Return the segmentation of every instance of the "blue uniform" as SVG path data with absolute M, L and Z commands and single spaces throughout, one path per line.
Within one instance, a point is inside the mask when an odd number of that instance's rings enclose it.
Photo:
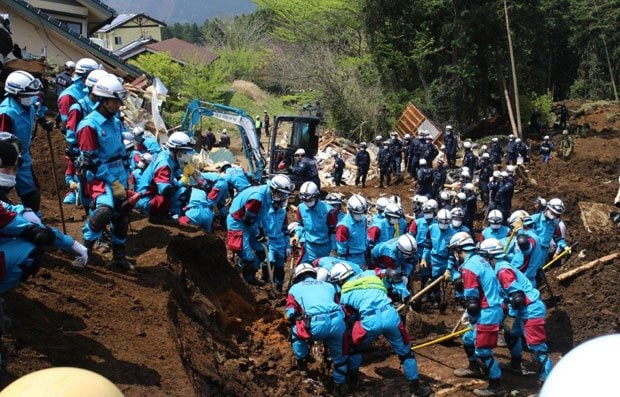
M 59 112 L 61 116 L 61 120 L 66 123 L 69 115 L 70 108 L 73 104 L 81 99 L 86 96 L 88 91 L 83 78 L 74 79 L 73 84 L 72 84 L 61 92 L 57 99 Z
M 559 219 L 548 219 L 542 211 L 531 216 L 534 226 L 535 233 L 539 236 L 542 249 L 547 253 L 549 249 L 552 240 L 556 242 L 559 250 L 564 250 L 568 245 L 566 241 L 562 236 L 559 226 Z
M 314 182 L 319 190 L 321 186 L 318 169 L 318 164 L 316 160 L 307 156 L 304 156 L 293 170 L 293 173 L 300 176 L 303 182 L 310 181 Z
M 487 261 L 477 254 L 469 254 L 466 258 L 461 270 L 463 278 L 464 290 L 464 296 L 466 300 L 475 299 L 479 300 L 480 306 L 479 314 L 469 312 L 470 323 L 472 329 L 463 335 L 464 348 L 471 363 L 478 362 L 483 363 L 491 379 L 498 379 L 501 375 L 501 371 L 497 362 L 493 357 L 493 349 L 497 344 L 498 332 L 503 316 L 499 282 L 492 267 Z
M 358 264 L 363 268 L 366 268 L 366 262 L 365 255 L 368 248 L 367 231 L 367 220 L 365 216 L 359 221 L 355 221 L 350 212 L 337 224 L 336 231 L 336 243 L 338 256 Z
M 371 250 L 371 266 L 375 268 L 388 269 L 400 269 L 406 277 L 410 277 L 414 267 L 418 259 L 416 255 L 408 261 L 397 247 L 398 238 L 394 238 L 378 244 Z
M 420 154 L 421 140 L 417 137 L 412 140 L 407 149 L 408 163 L 408 168 L 407 170 L 411 178 L 417 179 L 417 169 L 419 164 Z
M 247 175 L 241 167 L 230 167 L 225 170 L 225 175 L 229 184 L 233 186 L 233 187 L 238 193 L 253 185 L 252 184 Z
M 471 149 L 466 149 L 464 155 L 463 161 L 462 164 L 464 167 L 468 167 L 472 174 L 477 167 L 477 163 L 478 159 L 477 158 Z
M 428 166 L 423 166 L 418 169 L 418 173 L 417 178 L 419 185 L 416 193 L 420 195 L 424 195 L 430 198 L 433 192 L 433 182 L 434 180 L 433 169 Z
M 551 159 L 551 155 L 553 148 L 553 144 L 547 141 L 548 142 L 542 142 L 540 146 L 539 152 L 543 162 L 545 163 L 549 163 Z
M 526 251 L 521 251 L 516 245 L 512 252 L 512 258 L 510 262 L 511 266 L 524 274 L 534 287 L 537 287 L 536 276 L 538 271 L 545 263 L 547 255 L 547 251 L 543 250 L 539 239 L 531 236 L 527 236 L 531 247 Z M 518 238 L 514 238 L 515 242 Z M 520 231 L 519 234 L 524 233 Z
M 116 210 L 112 218 L 112 244 L 124 245 L 126 241 L 128 224 L 128 212 L 119 210 L 123 200 L 113 198 L 112 185 L 117 180 L 126 190 L 129 176 L 126 151 L 122 141 L 122 134 L 123 128 L 119 119 L 115 116 L 105 117 L 98 110 L 94 110 L 79 123 L 77 130 L 77 138 L 82 157 L 91 159 L 94 168 L 86 172 L 87 190 L 97 209 L 105 206 Z M 94 228 L 89 219 L 83 228 L 84 240 L 93 241 L 101 238 L 101 232 L 105 226 Z
M 330 234 L 334 232 L 338 217 L 337 211 L 322 201 L 318 200 L 313 207 L 309 207 L 303 202 L 298 206 L 297 217 L 300 226 L 297 232 L 300 237 L 300 242 L 303 242 L 301 259 L 299 263 L 310 263 L 316 259 L 330 254 L 331 246 Z
M 383 213 L 373 215 L 367 229 L 367 235 L 370 248 L 374 247 L 378 243 L 386 241 L 392 238 L 394 236 L 390 236 L 390 225 L 388 220 Z
M 492 144 L 490 156 L 491 162 L 494 165 L 501 165 L 503 156 L 503 149 L 500 143 L 498 142 L 493 142 Z
M 344 217 L 345 213 L 341 212 L 339 209 L 334 206 L 331 206 L 331 211 L 329 212 L 333 211 L 337 213 L 336 224 L 341 221 Z M 336 251 L 337 248 L 336 243 L 336 237 L 335 233 L 331 233 L 330 236 L 330 241 L 331 251 Z
M 309 352 L 308 342 L 317 341 L 325 341 L 328 347 L 333 364 L 333 379 L 336 384 L 346 383 L 347 361 L 346 356 L 347 352 L 343 351 L 345 334 L 344 314 L 338 300 L 336 289 L 331 284 L 310 278 L 297 282 L 290 288 L 286 305 L 286 316 L 289 321 L 294 324 L 292 328 L 292 346 L 295 357 L 299 360 L 305 359 Z
M 268 260 L 273 267 L 273 274 L 275 285 L 282 289 L 285 274 L 284 269 L 284 264 L 287 258 L 287 253 L 290 249 L 290 240 L 288 236 L 288 227 L 287 214 L 285 209 L 278 207 L 277 209 L 272 205 L 267 212 L 263 225 L 264 230 L 268 240 Z M 267 280 L 268 273 L 267 269 L 263 268 L 263 280 Z
M 509 140 L 507 145 L 506 162 L 507 165 L 512 165 L 516 164 L 516 162 L 518 154 L 518 148 L 516 143 L 515 140 Z
M 201 174 L 201 175 L 210 187 L 209 193 L 206 197 L 207 206 L 208 204 L 213 211 L 216 206 L 220 214 L 223 217 L 227 216 L 228 212 L 228 208 L 226 206 L 226 201 L 228 197 L 228 183 L 227 178 L 218 173 L 210 172 L 206 172 Z
M 428 232 L 427 239 L 430 243 L 430 247 L 428 246 L 424 247 L 422 258 L 430 258 L 430 261 L 432 277 L 434 279 L 442 275 L 448 267 L 448 261 L 450 257 L 448 250 L 448 247 L 450 240 L 455 233 L 454 229 L 450 227 L 444 230 L 441 230 L 438 223 L 434 223 L 429 227 Z
M 366 271 L 361 274 L 350 279 L 342 285 L 341 301 L 350 320 L 354 321 L 351 333 L 351 347 L 348 364 L 348 370 L 355 373 L 362 364 L 361 352 L 380 336 L 385 336 L 394 351 L 400 358 L 406 378 L 410 381 L 415 381 L 419 378 L 417 364 L 411 346 L 410 337 L 396 310 L 392 306 L 391 301 L 387 295 L 387 291 L 381 279 L 376 276 L 374 271 Z
M 365 187 L 366 179 L 370 164 L 370 156 L 366 149 L 361 149 L 356 153 L 355 160 L 355 164 L 357 168 L 357 172 L 355 181 L 355 185 L 358 186 L 360 179 L 363 187 Z
M 425 252 L 425 248 L 430 248 L 430 241 L 427 240 L 429 226 L 437 223 L 435 219 L 427 219 L 423 216 L 416 219 L 410 223 L 408 233 L 412 234 L 415 237 L 417 246 L 418 256 L 427 260 L 430 261 L 430 250 L 426 257 L 420 256 Z M 422 280 L 422 284 L 425 284 L 430 276 L 430 268 L 425 269 L 419 269 L 419 274 Z
M 36 180 L 32 168 L 32 161 L 30 153 L 31 140 L 36 112 L 34 105 L 27 107 L 22 106 L 13 96 L 7 96 L 0 104 L 0 130 L 11 133 L 21 140 L 21 149 L 20 154 L 22 162 L 17 171 L 15 188 L 19 197 L 23 199 L 28 194 L 38 190 Z
M 500 240 L 504 239 L 509 236 L 510 232 L 510 228 L 504 225 L 500 225 L 499 229 L 494 229 L 490 226 L 489 226 L 482 230 L 480 237 L 481 242 L 486 239 L 493 238 Z
M 361 267 L 355 263 L 350 261 L 344 260 L 345 259 L 329 256 L 316 259 L 311 263 L 315 267 L 320 267 L 325 269 L 329 271 L 333 268 L 336 263 L 344 263 L 350 266 L 353 270 L 356 275 L 362 273 L 363 271 Z
M 474 192 L 468 192 L 466 197 L 465 204 L 465 214 L 463 220 L 463 224 L 467 226 L 470 230 L 473 229 L 473 224 L 474 220 L 477 210 L 477 194 Z
M 403 145 L 402 141 L 396 137 L 390 140 L 389 147 L 392 157 L 393 164 L 393 168 L 395 172 L 397 178 L 401 178 L 401 168 L 402 156 L 401 156 Z
M 214 217 L 214 213 L 211 207 L 207 202 L 207 191 L 199 187 L 192 187 L 188 204 L 185 209 L 184 215 L 179 218 L 179 224 L 189 223 L 198 226 L 208 232 L 212 232 L 212 226 Z
M 247 188 L 238 194 L 233 200 L 230 207 L 230 211 L 227 217 L 227 227 L 228 231 L 227 240 L 227 247 L 233 252 L 237 253 L 241 258 L 244 263 L 244 276 L 247 282 L 253 280 L 255 271 L 259 268 L 260 260 L 257 256 L 256 252 L 262 252 L 261 256 L 265 254 L 263 246 L 257 240 L 258 229 L 264 222 L 267 212 L 272 204 L 272 199 L 269 185 L 261 185 Z M 250 273 L 251 268 L 255 270 Z
M 181 169 L 172 152 L 168 151 L 164 151 L 160 155 L 156 156 L 144 171 L 137 189 L 141 196 L 135 207 L 144 213 L 154 215 L 168 215 L 170 211 L 178 210 L 181 207 L 180 198 L 186 190 L 186 187 L 180 179 L 181 173 Z
M 546 313 L 545 304 L 541 301 L 539 291 L 530 283 L 525 275 L 511 266 L 508 262 L 499 260 L 494 267 L 500 286 L 500 296 L 508 303 L 509 311 L 508 315 L 514 319 L 514 323 L 505 333 L 507 343 L 510 349 L 511 359 L 520 363 L 522 352 L 521 337 L 525 336 L 527 345 L 538 363 L 539 380 L 545 381 L 551 371 L 552 363 L 548 355 L 548 350 L 545 327 L 545 317 Z M 521 291 L 524 295 L 525 301 L 522 307 L 516 307 L 511 302 L 511 294 Z

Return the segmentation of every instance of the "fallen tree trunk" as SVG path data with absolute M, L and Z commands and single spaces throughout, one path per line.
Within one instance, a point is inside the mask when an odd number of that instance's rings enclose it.
M 602 257 L 587 263 L 569 271 L 561 274 L 555 278 L 559 281 L 565 281 L 579 274 L 600 264 L 603 264 L 611 261 L 619 257 L 620 257 L 620 253 L 614 253 L 609 255 Z

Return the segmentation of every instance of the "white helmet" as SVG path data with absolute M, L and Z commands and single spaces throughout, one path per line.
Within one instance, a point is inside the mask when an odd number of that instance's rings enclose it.
M 494 137 L 494 139 L 493 137 L 491 141 L 494 142 L 498 142 L 498 138 Z
M 472 143 L 468 141 L 465 141 L 463 144 L 464 148 L 468 149 L 472 147 Z
M 415 197 L 415 202 L 419 204 L 420 205 L 424 206 L 429 200 L 427 196 L 423 195 L 417 195 L 416 199 Z
M 487 219 L 488 221 L 491 225 L 496 224 L 500 225 L 503 220 L 503 216 L 500 210 L 493 210 L 488 213 Z
M 460 248 L 464 250 L 473 250 L 475 247 L 474 242 L 470 234 L 466 232 L 457 232 L 450 240 L 448 247 L 450 249 Z
M 466 215 L 461 207 L 455 207 L 450 211 L 451 219 L 457 218 L 461 218 L 461 219 Z
M 444 190 L 445 191 L 441 191 L 439 195 L 440 200 L 445 201 L 449 201 L 451 198 L 449 192 Z
M 466 167 L 464 167 L 461 172 L 461 176 L 465 178 L 469 178 L 471 177 L 469 169 L 466 169 Z
M 37 95 L 42 88 L 41 81 L 29 73 L 25 71 L 18 70 L 11 73 L 7 76 L 5 83 L 5 88 L 6 93 L 11 94 Z
M 360 145 L 361 148 L 366 149 L 367 147 L 367 143 L 365 142 L 361 142 Z
M 319 267 L 315 269 L 317 274 L 316 279 L 318 281 L 328 282 L 330 273 L 327 269 L 322 267 Z
M 311 264 L 307 263 L 301 263 L 295 267 L 293 275 L 293 283 L 295 283 L 299 282 L 302 276 L 311 276 L 311 277 L 316 279 L 317 275 L 317 271 Z
M 514 174 L 515 170 L 515 166 L 513 165 L 507 165 L 506 170 L 507 173 L 510 174 Z
M 411 137 L 411 135 L 407 133 L 407 134 L 404 135 L 404 139 L 410 139 Z
M 452 126 L 451 125 L 447 125 L 445 128 L 446 131 L 452 130 Z
M 289 236 L 292 236 L 293 234 L 299 226 L 299 222 L 292 222 L 288 224 L 287 229 Z
M 485 152 L 486 153 L 483 153 L 481 157 L 484 159 L 489 159 L 490 157 L 489 153 Z
M 503 178 L 507 178 L 509 175 L 507 171 L 502 171 L 501 173 L 501 177 Z
M 168 149 L 179 150 L 183 150 L 188 151 L 193 149 L 192 145 L 194 145 L 195 141 L 187 135 L 187 133 L 181 131 L 177 131 L 172 134 L 168 139 L 165 144 Z
M 286 200 L 294 190 L 294 185 L 291 181 L 289 177 L 285 175 L 276 175 L 269 181 L 269 185 L 271 189 L 271 193 L 273 201 L 279 201 Z
M 417 243 L 414 237 L 408 233 L 405 233 L 398 238 L 397 243 L 397 248 L 406 258 L 410 258 L 414 256 L 417 250 Z
M 516 138 L 515 142 L 517 143 L 521 143 L 522 139 L 521 141 L 521 138 Z
M 332 268 L 330 272 L 330 277 L 329 281 L 333 283 L 339 283 L 343 282 L 350 277 L 355 274 L 355 272 L 352 267 L 348 264 L 343 262 L 337 262 Z
M 385 207 L 385 216 L 388 218 L 396 219 L 400 219 L 402 216 L 402 211 L 401 207 L 397 204 L 392 202 L 388 202 L 390 203 Z
M 450 223 L 451 219 L 451 213 L 447 209 L 443 209 L 438 212 L 437 217 L 438 224 L 440 229 L 443 230 L 447 229 Z
M 515 210 L 510 216 L 508 220 L 508 223 L 514 228 L 516 223 L 521 223 L 522 219 L 529 216 L 529 215 L 530 214 L 523 210 Z
M 78 61 L 75 66 L 75 74 L 85 76 L 89 73 L 94 70 L 100 69 L 100 65 L 94 60 L 90 58 L 83 58 L 79 60 Z
M 398 135 L 396 131 L 391 131 L 390 134 L 391 137 L 396 137 Z
M 557 215 L 560 215 L 564 213 L 565 209 L 564 205 L 561 199 L 557 198 L 554 198 L 548 201 L 546 208 L 548 209 Z
M 429 199 L 423 206 L 423 211 L 435 211 L 438 209 L 438 205 L 437 201 L 433 199 Z
M 96 70 L 91 71 L 88 75 L 84 84 L 88 87 L 94 87 L 99 80 L 103 77 L 108 75 L 109 74 L 105 71 L 100 69 L 96 69 Z
M 427 163 L 426 159 L 423 158 L 419 160 L 419 165 L 422 166 L 426 166 L 427 164 Z
M 459 201 L 465 201 L 466 199 L 467 198 L 465 193 L 463 192 L 458 192 L 456 196 Z
M 320 193 L 317 186 L 314 182 L 310 181 L 306 181 L 300 186 L 299 196 L 302 201 L 309 201 L 317 199 L 320 195 Z
M 294 154 L 295 155 L 305 155 L 306 153 L 304 149 L 302 148 L 298 148 Z
M 543 140 L 548 140 L 551 138 L 547 135 L 546 134 L 543 138 Z
M 486 144 L 484 144 L 480 147 L 480 151 L 485 152 L 487 149 L 488 148 Z
M 382 141 L 383 139 L 384 138 L 380 135 L 379 135 L 375 137 L 375 141 Z
M 362 214 L 366 213 L 367 209 L 367 203 L 366 199 L 362 196 L 357 194 L 353 194 L 348 200 L 347 203 L 347 207 L 349 211 L 353 214 Z
M 514 140 L 515 138 L 516 137 L 512 134 L 511 133 L 508 137 L 509 140 Z
M 76 63 L 70 60 L 66 62 L 64 66 L 66 70 L 67 69 L 75 69 L 76 65 Z
M 336 206 L 336 205 L 341 206 L 342 204 L 342 200 L 341 196 L 337 193 L 329 193 L 325 198 L 324 202 L 329 205 Z
M 386 207 L 390 202 L 389 198 L 383 197 L 378 198 L 375 205 L 376 210 L 381 213 L 385 211 Z
M 479 247 L 478 252 L 485 256 L 490 257 L 495 257 L 504 256 L 504 250 L 502 244 L 498 239 L 492 238 L 488 238 L 481 242 Z
M 541 209 L 542 209 L 546 208 L 547 204 L 547 200 L 540 196 L 538 196 L 535 201 L 535 203 L 537 203 Z
M 111 98 L 116 99 L 122 101 L 126 99 L 128 95 L 127 90 L 123 86 L 123 85 L 117 78 L 117 77 L 111 74 L 109 74 L 100 78 L 93 88 L 92 92 L 95 96 L 103 98 Z
M 468 183 L 464 185 L 464 190 L 466 191 L 473 192 L 475 188 L 473 183 Z
M 493 177 L 496 178 L 500 178 L 501 176 L 501 172 L 499 170 L 495 170 L 494 172 L 493 170 Z

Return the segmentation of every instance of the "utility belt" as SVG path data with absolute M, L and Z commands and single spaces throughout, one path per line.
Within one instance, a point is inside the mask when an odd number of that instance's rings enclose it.
M 327 321 L 331 319 L 338 318 L 339 316 L 340 310 L 334 310 L 334 311 L 327 313 L 322 313 L 309 316 L 305 315 L 309 317 L 310 321 Z

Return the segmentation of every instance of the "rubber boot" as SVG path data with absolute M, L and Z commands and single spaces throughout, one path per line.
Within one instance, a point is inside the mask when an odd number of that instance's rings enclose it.
M 470 361 L 468 367 L 455 369 L 453 373 L 455 377 L 465 377 L 482 378 L 484 375 L 477 364 L 478 363 L 472 362 Z
M 112 260 L 111 264 L 124 270 L 134 270 L 135 268 L 127 259 L 125 253 L 125 245 L 119 244 L 113 244 L 112 249 Z
M 306 359 L 297 359 L 296 362 L 296 369 L 303 375 L 301 376 L 306 376 L 308 372 L 307 361 Z
M 92 254 L 93 249 L 96 242 L 96 240 L 84 240 L 83 244 L 87 249 L 88 256 L 90 257 Z
M 424 397 L 429 396 L 432 392 L 432 390 L 426 385 L 422 384 L 419 380 L 414 380 L 416 381 L 409 381 L 409 385 L 411 396 L 412 397 Z
M 523 371 L 521 365 L 521 361 L 522 361 L 521 357 L 512 357 L 511 355 L 511 359 L 509 363 L 500 363 L 499 366 L 502 371 L 506 371 L 520 375 L 523 375 Z
M 349 386 L 350 386 L 351 390 L 355 390 L 359 388 L 360 384 L 359 371 L 353 371 L 347 373 L 347 377 Z
M 501 381 L 498 377 L 498 379 L 490 379 L 487 387 L 483 389 L 474 389 L 474 394 L 478 396 L 487 397 L 501 395 L 502 393 Z
M 341 383 L 343 384 L 336 384 L 334 388 L 334 395 L 338 397 L 345 396 L 348 392 L 348 387 L 346 383 Z
M 253 266 L 253 262 L 249 261 L 251 262 L 244 263 L 244 265 L 242 269 L 242 273 L 244 277 L 244 278 L 249 285 L 251 285 L 259 287 L 263 287 L 265 284 L 265 282 L 256 278 L 255 275 L 255 271 Z

